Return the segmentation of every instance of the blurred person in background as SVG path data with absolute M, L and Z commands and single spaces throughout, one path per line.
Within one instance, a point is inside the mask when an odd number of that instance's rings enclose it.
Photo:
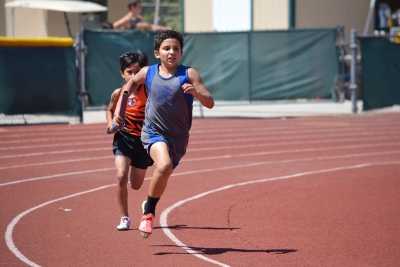
M 128 0 L 127 4 L 129 12 L 124 16 L 118 20 L 113 23 L 107 23 L 103 24 L 103 28 L 124 29 L 142 30 L 147 31 L 151 31 L 158 30 L 158 31 L 171 29 L 168 27 L 158 25 L 155 30 L 153 25 L 144 21 L 140 15 L 142 10 L 142 5 L 140 0 Z

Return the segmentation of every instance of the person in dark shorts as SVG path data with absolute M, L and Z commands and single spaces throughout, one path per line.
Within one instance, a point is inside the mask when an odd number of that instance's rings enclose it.
M 108 125 L 107 130 L 110 133 L 115 133 L 113 141 L 112 150 L 115 156 L 115 164 L 117 171 L 117 186 L 116 191 L 118 203 L 121 215 L 120 223 L 117 227 L 118 230 L 129 230 L 130 220 L 128 209 L 128 193 L 127 186 L 129 177 L 131 188 L 137 190 L 141 188 L 149 163 L 149 157 L 141 142 L 141 133 L 145 112 L 145 106 L 147 102 L 148 94 L 148 88 L 143 84 L 139 85 L 129 96 L 127 101 L 124 126 L 121 130 L 114 132 L 112 127 L 115 123 L 113 119 L 117 101 L 122 98 L 122 93 L 127 82 L 133 76 L 138 73 L 141 68 L 148 65 L 148 56 L 143 52 L 138 50 L 128 52 L 124 54 L 119 58 L 120 62 L 120 73 L 125 82 L 124 86 L 113 91 L 106 115 Z
M 142 68 L 139 72 L 128 81 L 124 90 L 132 93 L 139 84 L 145 83 L 149 89 L 149 97 L 146 107 L 141 139 L 155 165 L 155 169 L 149 187 L 148 199 L 142 204 L 143 214 L 139 228 L 143 237 L 147 238 L 152 232 L 152 224 L 154 220 L 156 206 L 166 187 L 169 178 L 186 152 L 192 120 L 193 99 L 197 98 L 203 106 L 211 109 L 214 105 L 214 100 L 204 83 L 198 71 L 193 68 L 178 64 L 183 55 L 183 37 L 181 33 L 168 29 L 157 34 L 154 39 L 154 55 L 161 63 Z M 121 103 L 118 101 L 114 116 L 115 121 L 121 122 L 120 111 Z

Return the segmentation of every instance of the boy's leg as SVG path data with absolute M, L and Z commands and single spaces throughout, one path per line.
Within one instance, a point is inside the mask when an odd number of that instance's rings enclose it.
M 164 142 L 159 142 L 152 145 L 150 149 L 150 157 L 154 160 L 155 164 L 155 169 L 150 183 L 149 190 L 149 196 L 156 198 L 160 198 L 165 190 L 168 180 L 170 176 L 174 170 L 172 166 L 172 162 L 169 154 L 169 150 L 168 145 Z
M 131 188 L 135 190 L 139 190 L 141 187 L 143 183 L 149 163 L 149 157 L 147 152 L 144 148 L 141 139 L 140 141 L 140 137 L 135 137 L 133 145 L 132 143 L 133 154 L 130 172 L 130 180 Z
M 127 190 L 128 176 L 129 169 L 131 161 L 130 159 L 124 156 L 115 156 L 115 164 L 117 171 L 117 182 L 116 191 L 117 199 L 121 215 L 121 224 L 117 227 L 119 231 L 120 230 L 125 230 L 129 228 L 129 224 L 128 201 L 128 194 Z M 126 223 L 126 218 L 128 218 Z
M 167 183 L 168 179 L 173 172 L 172 162 L 169 153 L 168 145 L 164 142 L 158 142 L 153 144 L 150 148 L 150 155 L 153 160 L 155 164 L 155 168 L 150 184 L 149 189 L 149 193 L 147 201 L 145 205 L 145 209 L 143 214 L 139 228 L 141 232 L 143 237 L 147 238 L 152 232 L 152 224 L 154 219 L 155 209 L 159 199 L 162 195 L 165 190 Z
M 130 180 L 131 188 L 135 190 L 139 190 L 141 187 L 143 183 L 146 173 L 147 169 L 142 169 L 134 167 L 131 167 L 130 176 Z
M 164 142 L 159 142 L 152 145 L 150 149 L 150 157 L 154 160 L 155 164 L 155 168 L 149 187 L 149 192 L 147 202 L 145 208 L 144 215 L 151 213 L 155 216 L 155 208 L 167 185 L 168 180 L 173 171 L 171 158 L 170 158 L 168 145 Z

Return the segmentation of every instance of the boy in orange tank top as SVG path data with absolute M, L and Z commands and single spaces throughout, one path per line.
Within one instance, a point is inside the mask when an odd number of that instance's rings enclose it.
M 148 56 L 143 52 L 138 50 L 128 52 L 124 54 L 119 58 L 120 62 L 120 73 L 125 82 L 122 88 L 115 89 L 111 96 L 110 103 L 106 113 L 106 117 L 108 125 L 107 130 L 110 133 L 115 133 L 114 136 L 112 149 L 115 156 L 115 164 L 117 172 L 117 182 L 116 193 L 121 216 L 120 223 L 117 227 L 118 230 L 129 230 L 130 220 L 128 209 L 128 194 L 127 185 L 129 176 L 130 183 L 132 189 L 137 190 L 142 186 L 149 162 L 149 157 L 141 142 L 141 132 L 144 119 L 145 106 L 147 101 L 148 89 L 144 84 L 139 85 L 134 92 L 130 94 L 127 101 L 124 128 L 116 132 L 111 128 L 115 123 L 113 120 L 115 110 L 118 100 L 122 98 L 122 93 L 127 81 L 138 72 L 143 67 L 148 65 Z

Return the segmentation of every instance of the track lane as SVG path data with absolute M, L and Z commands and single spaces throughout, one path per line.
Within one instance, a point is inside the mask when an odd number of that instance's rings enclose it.
M 188 151 L 188 155 L 184 158 L 188 162 L 182 162 L 182 164 L 179 168 L 182 172 L 186 171 L 187 175 L 178 175 L 171 177 L 171 184 L 168 189 L 173 188 L 170 190 L 176 191 L 176 193 L 171 192 L 165 196 L 165 203 L 163 197 L 163 203 L 165 204 L 160 203 L 160 210 L 167 207 L 166 204 L 172 204 L 174 200 L 178 199 L 187 195 L 187 192 L 193 195 L 201 189 L 214 188 L 220 184 L 225 185 L 233 181 L 242 181 L 244 176 L 247 180 L 257 176 L 268 174 L 283 174 L 295 170 L 295 171 L 320 166 L 333 166 L 336 164 L 349 163 L 354 161 L 357 162 L 363 162 L 363 160 L 392 159 L 397 156 L 395 146 L 391 145 L 391 142 L 386 142 L 387 146 L 382 151 L 382 147 L 374 146 L 369 146 L 369 148 L 364 148 L 359 152 L 358 148 L 353 148 L 354 155 L 353 157 L 341 158 L 340 155 L 346 156 L 345 149 L 339 150 L 321 151 L 316 155 L 312 151 L 304 153 L 303 152 L 293 153 L 285 153 L 288 155 L 281 155 L 287 157 L 281 157 L 282 163 L 272 162 L 281 159 L 277 158 L 277 154 L 268 155 L 264 157 L 263 155 L 244 156 L 237 162 L 234 160 L 228 158 L 224 159 L 218 159 L 219 164 L 215 164 L 216 167 L 220 167 L 220 169 L 207 171 L 206 167 L 212 167 L 213 161 L 217 161 L 217 159 L 205 161 L 197 161 L 195 157 L 200 157 L 202 153 L 206 153 L 203 157 L 207 158 L 212 151 L 212 155 L 216 151 L 208 150 L 202 152 L 201 149 L 192 151 Z M 165 262 L 163 255 L 168 256 L 167 258 L 176 259 L 180 258 L 187 259 L 188 255 L 185 255 L 181 248 L 174 248 L 169 242 L 167 238 L 161 238 L 159 233 L 157 234 L 160 244 L 151 243 L 150 247 L 146 247 L 151 251 L 144 251 L 140 248 L 136 248 L 138 252 L 149 253 L 148 255 L 153 258 L 157 258 L 154 262 Z M 106 202 L 101 202 L 105 208 L 108 204 L 110 211 L 103 214 L 105 216 L 100 218 L 103 219 L 108 223 L 104 227 L 108 230 L 109 224 L 112 225 L 112 232 L 110 228 L 110 233 L 114 234 L 116 207 L 112 188 L 104 190 L 108 192 L 105 194 L 99 191 L 97 196 L 94 201 L 89 195 L 88 200 L 85 195 L 85 199 L 90 206 L 95 209 L 92 215 L 97 216 L 99 212 L 96 203 L 98 203 L 100 198 L 108 199 L 112 203 Z M 70 183 L 72 193 L 74 185 L 80 183 L 79 179 L 72 179 L 72 182 L 67 179 L 58 179 L 53 182 L 48 181 L 47 185 L 49 189 L 57 187 L 58 182 L 61 188 L 62 188 L 64 184 Z M 315 162 L 311 163 L 313 160 L 305 164 L 306 161 L 301 162 L 302 157 L 304 160 L 309 152 L 311 157 L 313 154 L 315 158 L 319 157 L 324 159 L 316 160 L 317 166 Z M 305 120 L 297 121 L 296 123 L 308 123 L 316 124 L 320 127 L 324 127 L 322 121 L 319 126 L 315 119 L 313 120 Z M 34 184 L 41 183 L 38 181 L 29 185 L 33 189 L 32 191 L 40 193 L 42 191 L 38 185 L 37 189 Z M 238 151 L 243 152 L 243 148 L 239 148 L 237 152 L 233 150 L 228 152 L 222 155 L 237 155 Z M 270 152 L 265 150 L 266 146 L 255 148 L 254 153 L 261 152 Z M 94 176 L 91 178 L 102 182 L 106 179 L 113 180 L 113 173 L 110 178 L 101 178 Z M 145 189 L 142 193 L 134 194 L 132 198 L 137 201 L 141 200 L 139 194 L 145 195 Z M 243 254 L 248 261 L 250 253 L 238 251 L 235 253 Z M 104 255 L 99 257 L 107 262 L 107 258 L 112 256 L 106 253 Z M 202 266 L 201 261 L 193 260 L 194 266 Z M 251 173 L 247 172 L 246 169 L 245 164 L 254 164 L 250 167 Z M 123 243 L 130 244 L 129 240 L 124 238 L 126 236 L 118 236 L 124 240 Z M 257 157 L 260 161 L 260 165 L 256 165 L 254 161 Z M 86 216 L 79 216 L 78 220 L 83 222 Z M 30 223 L 35 218 L 36 212 L 35 211 L 30 219 Z M 373 142 L 377 140 L 370 140 L 360 141 L 360 144 L 364 142 Z M 44 213 L 42 217 L 46 217 L 45 214 L 50 211 L 43 208 Z M 76 250 L 69 250 L 68 255 L 72 255 L 74 251 L 77 253 Z M 369 153 L 369 155 L 361 156 L 356 156 L 357 152 L 360 154 L 365 154 Z M 284 125 L 286 121 L 279 121 L 280 126 Z M 183 228 L 180 230 L 180 234 L 188 230 Z M 313 144 L 312 143 L 304 145 L 304 149 Z M 264 169 L 268 165 L 273 167 L 273 169 Z M 238 167 L 238 163 L 243 163 L 244 167 Z M 52 256 L 47 256 L 43 258 L 50 260 Z M 45 228 L 39 226 L 44 223 L 42 222 L 37 225 L 39 225 L 38 229 Z M 144 242 L 139 237 L 136 242 Z M 199 186 L 193 190 L 192 189 L 194 184 Z M 270 120 L 267 122 L 272 124 L 276 121 Z M 179 191 L 179 188 L 185 188 L 185 191 Z M 101 240 L 100 236 L 94 235 L 97 239 Z M 171 254 L 168 253 L 171 249 L 175 252 Z M 112 241 L 117 241 L 119 239 L 111 238 Z M 229 254 L 228 252 L 225 252 L 220 255 Z M 385 123 L 391 120 L 384 119 Z M 204 144 L 198 144 L 198 146 L 204 146 Z M 82 203 L 78 199 L 76 203 Z M 253 120 L 258 123 L 259 123 L 259 120 Z M 85 230 L 90 231 L 90 229 L 85 228 Z M 221 119 L 216 121 L 220 123 Z M 213 135 L 211 141 L 215 138 Z M 208 232 L 206 229 L 202 232 Z M 203 139 L 205 135 L 201 135 Z M 83 180 L 91 180 L 89 178 Z M 81 211 L 85 211 L 84 207 Z M 24 223 L 22 219 L 20 223 Z M 296 121 L 294 119 L 290 122 Z M 201 126 L 199 123 L 197 127 Z M 268 161 L 271 163 L 264 163 Z M 97 183 L 98 182 L 94 182 L 93 185 Z M 292 127 L 293 123 L 289 126 Z M 390 140 L 391 136 L 388 135 Z M 365 121 L 364 117 L 362 121 Z M 229 126 L 229 123 L 225 124 Z M 272 143 L 275 140 L 271 140 Z M 240 154 L 246 154 L 245 152 Z M 71 221 L 72 224 L 75 221 Z M 168 251 L 164 250 L 168 248 Z M 296 153 L 297 155 L 293 157 Z M 48 240 L 50 242 L 51 238 Z M 295 254 L 294 252 L 290 254 Z M 26 226 L 28 227 L 29 223 Z M 299 160 L 299 162 L 295 161 Z M 38 238 L 40 238 L 39 234 Z M 331 158 L 336 157 L 338 158 Z

